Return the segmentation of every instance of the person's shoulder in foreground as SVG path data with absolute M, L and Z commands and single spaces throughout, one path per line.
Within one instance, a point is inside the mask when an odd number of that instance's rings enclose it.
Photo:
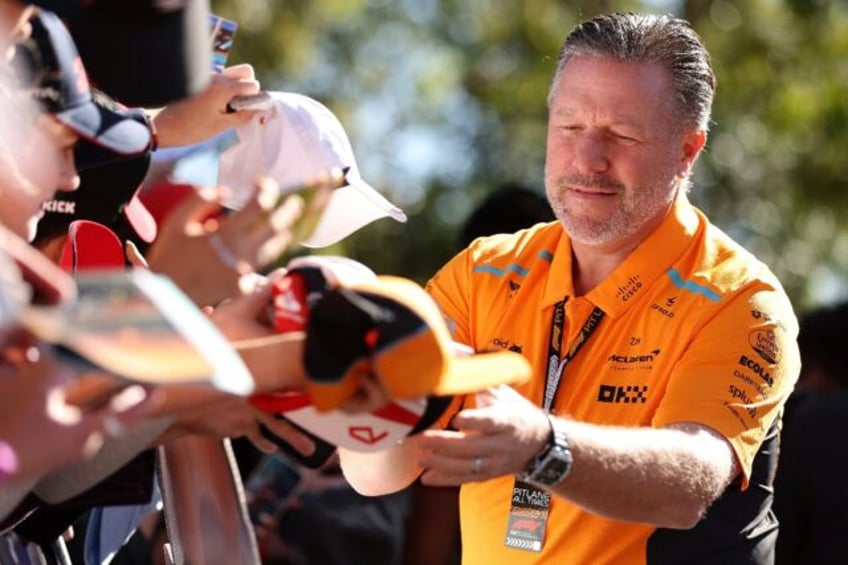
M 455 328 L 455 338 L 479 350 L 499 348 L 522 352 L 538 377 L 513 389 L 504 387 L 466 398 L 449 431 L 432 429 L 390 451 L 368 458 L 342 452 L 343 469 L 355 487 L 367 493 L 386 492 L 419 476 L 426 485 L 461 484 L 463 563 L 553 561 L 573 563 L 771 562 L 778 527 L 768 510 L 780 412 L 798 376 L 797 322 L 786 294 L 768 268 L 711 224 L 687 199 L 692 168 L 706 142 L 715 82 L 708 52 L 688 22 L 669 16 L 617 13 L 602 15 L 581 23 L 569 34 L 560 53 L 550 90 L 545 176 L 546 195 L 559 222 L 475 241 L 438 272 L 427 286 Z

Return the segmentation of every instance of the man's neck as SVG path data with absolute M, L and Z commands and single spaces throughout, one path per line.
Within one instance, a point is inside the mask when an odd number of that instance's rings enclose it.
M 577 296 L 582 296 L 588 293 L 612 274 L 624 260 L 628 257 L 639 242 L 635 241 L 626 246 L 616 245 L 587 245 L 573 241 L 572 248 L 573 260 L 572 264 L 573 284 Z
M 599 244 L 594 244 L 576 241 L 572 239 L 572 270 L 574 289 L 578 297 L 588 293 L 612 274 L 655 229 L 660 225 L 671 209 L 671 205 L 665 212 L 658 214 L 651 220 L 643 225 L 638 231 L 623 238 L 610 242 Z

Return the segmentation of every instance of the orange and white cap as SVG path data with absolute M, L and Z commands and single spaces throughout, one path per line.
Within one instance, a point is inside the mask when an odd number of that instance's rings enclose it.
M 309 381 L 305 390 L 319 410 L 328 410 L 340 407 L 354 394 L 365 375 L 373 375 L 385 389 L 391 399 L 410 399 L 432 395 L 441 396 L 471 393 L 502 384 L 514 384 L 530 379 L 531 369 L 529 362 L 518 352 L 505 351 L 459 354 L 440 310 L 430 295 L 417 283 L 401 277 L 379 276 L 374 282 L 339 287 L 326 293 L 314 306 L 310 315 L 304 352 L 304 367 Z

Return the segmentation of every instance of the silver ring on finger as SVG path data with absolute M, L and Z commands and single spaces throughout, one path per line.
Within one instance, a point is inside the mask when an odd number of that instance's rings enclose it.
M 472 475 L 478 475 L 482 472 L 483 464 L 483 457 L 475 457 L 472 461 Z

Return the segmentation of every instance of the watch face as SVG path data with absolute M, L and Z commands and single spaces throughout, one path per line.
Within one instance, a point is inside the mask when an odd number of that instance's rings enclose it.
M 558 483 L 569 473 L 572 462 L 570 453 L 562 449 L 555 448 L 550 451 L 538 472 L 536 480 L 544 484 L 551 485 Z
M 564 473 L 569 470 L 570 466 L 570 462 L 560 459 L 555 459 L 550 461 L 546 468 L 549 472 L 554 474 L 558 476 Z

